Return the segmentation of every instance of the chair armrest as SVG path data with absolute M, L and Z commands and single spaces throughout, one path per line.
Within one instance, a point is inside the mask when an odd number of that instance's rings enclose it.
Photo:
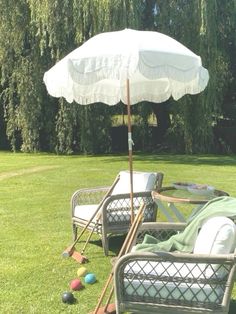
M 129 202 L 127 203 L 130 207 L 130 197 L 130 193 L 125 193 L 121 194 L 117 194 L 108 196 L 105 202 L 104 201 L 104 206 L 108 207 L 109 203 L 110 203 L 116 200 L 128 200 Z M 135 192 L 133 193 L 134 203 L 136 198 L 152 198 L 151 191 L 144 191 L 142 192 Z M 153 203 L 153 200 L 152 201 Z
M 74 192 L 71 198 L 71 204 L 72 216 L 74 211 L 76 205 L 99 204 L 109 189 L 111 187 L 104 186 L 103 187 L 99 187 L 89 188 L 80 189 Z
M 120 258 L 116 263 L 115 268 L 121 268 L 122 263 L 125 266 L 131 263 L 139 261 L 153 261 L 159 263 L 165 262 L 178 263 L 211 264 L 222 264 L 231 265 L 236 264 L 236 253 L 224 254 L 195 254 L 191 253 L 173 252 L 157 251 L 159 252 L 144 252 L 138 251 L 140 252 L 134 252 L 128 253 Z
M 136 245 L 137 244 L 142 243 L 146 233 L 156 238 L 160 241 L 163 241 L 168 239 L 173 235 L 184 230 L 186 226 L 186 223 L 176 222 L 178 223 L 172 222 L 146 222 L 141 225 L 138 230 L 132 242 L 132 247 Z
M 130 192 L 125 194 L 121 194 L 113 195 L 108 196 L 104 202 L 102 209 L 103 224 L 108 225 L 117 224 L 115 225 L 130 224 L 131 210 Z M 133 204 L 134 216 L 142 204 L 143 203 L 145 204 L 144 215 L 144 220 L 151 221 L 156 221 L 156 212 L 157 207 L 151 196 L 151 191 L 146 191 L 142 192 L 137 192 L 133 193 Z

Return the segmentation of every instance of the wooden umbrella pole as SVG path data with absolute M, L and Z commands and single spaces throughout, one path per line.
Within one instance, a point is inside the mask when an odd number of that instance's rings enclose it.
M 130 192 L 131 210 L 131 224 L 133 223 L 134 219 L 133 199 L 133 161 L 132 150 L 133 142 L 132 137 L 131 118 L 131 113 L 130 94 L 130 86 L 129 79 L 127 79 L 126 82 L 127 101 L 127 105 L 128 123 L 128 142 L 129 160 L 130 179 Z
M 143 214 L 144 204 L 142 204 L 139 209 L 134 221 L 128 233 L 120 251 L 117 257 L 118 260 L 122 255 L 123 255 L 129 251 L 130 249 L 131 244 L 141 222 L 142 222 Z M 113 277 L 113 268 L 112 271 L 109 276 L 103 290 L 96 307 L 93 313 L 93 314 L 97 314 L 103 299 Z M 106 312 L 114 290 L 114 287 L 112 287 L 107 301 L 103 313 L 107 313 Z

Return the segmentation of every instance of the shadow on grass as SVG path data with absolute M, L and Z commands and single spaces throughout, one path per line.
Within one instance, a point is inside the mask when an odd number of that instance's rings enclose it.
M 133 156 L 134 161 L 138 161 L 144 163 L 148 163 L 152 162 L 153 164 L 157 164 L 161 162 L 172 164 L 184 164 L 188 165 L 189 164 L 198 166 L 199 165 L 215 165 L 228 166 L 226 165 L 233 166 L 236 162 L 236 156 L 234 155 L 229 156 L 221 155 L 186 155 L 164 154 L 149 154 L 135 153 L 134 151 Z M 126 161 L 128 157 L 126 154 L 108 154 L 110 155 L 100 156 L 101 158 L 104 157 L 103 162 L 108 163 L 112 162 L 113 163 L 117 162 Z M 97 157 L 99 156 L 94 156 Z
M 111 252 L 116 256 L 118 255 L 123 243 L 125 239 L 126 235 L 114 235 L 109 238 L 109 250 L 111 254 Z M 90 244 L 95 245 L 101 246 L 102 248 L 102 244 L 101 240 L 92 240 L 91 239 Z
M 123 244 L 126 237 L 126 235 L 120 235 L 118 236 L 111 236 L 111 238 L 109 240 L 109 250 L 113 252 L 116 255 L 118 255 Z

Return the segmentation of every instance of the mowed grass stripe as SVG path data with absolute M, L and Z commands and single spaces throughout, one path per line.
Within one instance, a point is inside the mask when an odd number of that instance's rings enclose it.
M 0 181 L 2 181 L 2 180 L 17 176 L 25 175 L 26 174 L 30 174 L 38 172 L 40 172 L 57 168 L 60 166 L 49 165 L 47 166 L 39 166 L 35 167 L 27 168 L 22 169 L 8 172 L 0 173 Z

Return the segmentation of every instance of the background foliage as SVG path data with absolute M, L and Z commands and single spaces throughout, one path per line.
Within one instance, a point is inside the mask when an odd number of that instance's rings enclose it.
M 21 150 L 25 152 L 42 151 L 52 151 L 69 154 L 74 152 L 85 153 L 111 152 L 112 146 L 111 128 L 113 115 L 126 113 L 122 103 L 112 108 L 102 104 L 83 107 L 76 104 L 69 105 L 63 99 L 58 100 L 48 96 L 43 81 L 43 74 L 56 62 L 72 50 L 94 35 L 101 32 L 119 30 L 127 27 L 144 30 L 156 30 L 172 36 L 201 56 L 205 67 L 209 70 L 210 80 L 207 89 L 200 95 L 191 97 L 185 96 L 177 103 L 170 100 L 167 105 L 145 103 L 133 107 L 133 111 L 139 118 L 135 120 L 139 148 L 143 150 L 157 149 L 157 142 L 171 150 L 190 153 L 223 151 L 228 153 L 232 147 L 227 142 L 227 136 L 223 136 L 221 128 L 222 124 L 227 122 L 233 132 L 236 125 L 235 83 L 236 65 L 234 61 L 236 50 L 235 26 L 236 14 L 236 1 L 204 0 L 74 0 L 19 0 L 15 3 L 11 0 L 0 0 L 1 12 L 0 42 L 0 148 L 9 148 L 14 151 Z M 151 113 L 158 118 L 158 133 L 162 136 L 158 140 L 154 133 L 147 127 Z

